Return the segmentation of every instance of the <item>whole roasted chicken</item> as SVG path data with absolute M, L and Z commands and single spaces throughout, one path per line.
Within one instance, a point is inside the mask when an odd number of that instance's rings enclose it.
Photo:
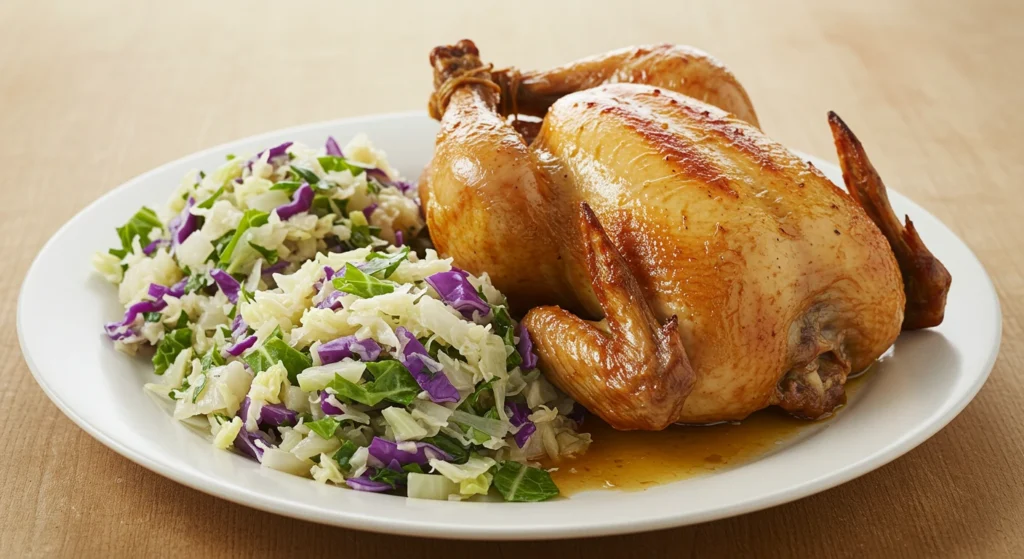
M 890 209 L 884 187 L 854 135 L 834 113 L 829 116 L 849 195 L 812 166 L 763 134 L 746 92 L 729 71 L 705 53 L 679 46 L 640 47 L 616 51 L 543 72 L 494 71 L 481 62 L 476 45 L 466 40 L 432 50 L 435 88 L 430 110 L 441 122 L 434 156 L 419 186 L 423 207 L 435 247 L 471 273 L 486 272 L 524 318 L 549 379 L 616 428 L 657 430 L 675 422 L 703 423 L 738 419 L 775 404 L 798 416 L 818 419 L 845 402 L 844 385 L 849 374 L 867 367 L 892 345 L 901 330 L 941 323 L 950 275 L 922 244 L 909 220 L 903 226 Z

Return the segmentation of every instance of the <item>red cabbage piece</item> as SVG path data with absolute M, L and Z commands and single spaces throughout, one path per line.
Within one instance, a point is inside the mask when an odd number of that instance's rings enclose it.
M 148 256 L 153 254 L 160 247 L 166 245 L 169 241 L 162 239 L 157 239 L 152 241 L 142 249 L 144 254 Z
M 452 456 L 435 446 L 428 443 L 414 442 L 416 448 L 415 452 L 401 450 L 395 442 L 375 436 L 368 448 L 370 456 L 385 464 L 392 464 L 391 468 L 401 472 L 401 466 L 413 463 L 423 466 L 428 465 L 430 459 L 438 459 L 447 461 L 452 460 Z
M 522 358 L 521 367 L 524 371 L 537 368 L 538 358 L 536 354 L 533 350 L 534 346 L 529 332 L 521 322 L 516 329 L 516 335 L 520 338 L 516 345 L 517 351 Z
M 368 220 L 379 205 L 376 203 L 372 203 L 364 208 L 363 207 L 362 212 Z
M 214 269 L 210 271 L 210 275 L 227 298 L 233 304 L 237 303 L 241 289 L 241 284 L 225 271 L 220 269 Z
M 197 217 L 190 212 L 191 208 L 195 205 L 195 199 L 190 196 L 187 200 L 182 212 L 171 220 L 168 227 L 171 235 L 171 241 L 172 249 L 176 247 L 186 240 L 192 233 L 196 231 L 198 222 Z
M 261 275 L 267 275 L 280 272 L 284 270 L 288 265 L 290 263 L 284 260 L 279 260 L 278 262 L 268 267 L 261 269 Z
M 514 436 L 515 441 L 518 447 L 522 448 L 527 442 L 531 435 L 536 431 L 536 427 L 534 423 L 528 419 L 530 411 L 526 405 L 518 403 L 506 403 L 505 410 L 509 418 L 509 422 L 518 429 Z
M 353 489 L 358 491 L 373 492 L 384 492 L 392 490 L 392 486 L 386 483 L 371 480 L 368 476 L 364 475 L 359 477 L 346 479 L 346 484 Z
M 325 282 L 331 281 L 335 274 L 335 272 L 333 268 L 329 266 L 323 266 L 324 274 L 324 279 L 318 279 L 313 285 L 314 291 L 319 292 L 322 288 Z M 341 275 L 344 275 L 344 269 L 343 267 Z
M 262 426 L 266 425 L 274 427 L 295 425 L 298 420 L 298 413 L 289 409 L 283 404 L 272 404 L 266 403 L 261 406 L 259 416 L 257 419 L 257 425 Z M 241 403 L 237 416 L 246 421 L 248 416 L 251 400 L 247 395 Z
M 336 140 L 332 136 L 328 136 L 325 144 L 325 148 L 326 154 L 330 156 L 343 157 L 343 153 Z
M 254 162 L 260 160 L 265 152 L 267 154 L 267 162 L 272 165 L 276 165 L 278 159 L 287 156 L 287 150 L 293 143 L 289 141 L 259 153 L 254 157 L 246 162 L 246 168 L 251 171 L 252 165 Z M 240 184 L 240 180 L 236 179 Z
M 410 331 L 403 327 L 399 327 L 394 331 L 399 340 L 399 345 L 400 360 L 422 389 L 426 392 L 434 403 L 455 402 L 460 401 L 460 395 L 444 373 L 442 365 L 430 357 L 425 347 Z
M 396 230 L 394 236 L 395 234 L 395 246 L 400 247 L 404 246 L 404 233 L 400 230 Z
M 405 181 L 398 181 L 394 183 L 395 187 L 403 193 L 405 193 L 414 188 L 414 186 L 412 183 Z M 418 196 L 416 201 L 419 202 Z
M 126 311 L 123 320 L 119 322 L 113 322 L 105 324 L 104 328 L 107 335 L 111 340 L 119 341 L 124 341 L 128 338 L 137 336 L 138 334 L 130 328 L 139 316 L 144 313 L 162 311 L 168 304 L 161 299 L 157 301 L 141 301 L 130 306 Z
M 160 301 L 166 294 L 176 298 L 183 297 L 188 278 L 185 278 L 170 287 L 157 284 L 150 284 L 148 291 L 149 296 L 153 297 L 155 301 Z
M 490 307 L 480 296 L 476 290 L 468 280 L 466 272 L 453 267 L 452 271 L 435 273 L 424 280 L 435 289 L 443 301 L 457 310 L 467 319 L 472 319 L 475 312 L 479 314 L 481 318 L 488 316 L 491 312 Z
M 340 415 L 344 413 L 343 409 L 328 401 L 330 394 L 326 391 L 322 391 L 320 397 L 320 404 L 322 412 L 328 415 Z
M 386 186 L 391 186 L 392 182 L 390 178 L 384 170 L 377 168 L 370 168 L 365 171 L 368 178 L 372 178 L 376 180 L 382 184 Z
M 241 313 L 237 313 L 233 320 L 231 325 L 232 335 L 233 339 L 238 339 L 246 333 L 248 329 L 248 327 L 241 315 Z
M 223 350 L 223 354 L 237 357 L 243 354 L 247 350 L 254 346 L 257 340 L 256 335 L 251 335 L 233 344 L 228 346 Z
M 296 424 L 298 419 L 298 414 L 294 411 L 289 409 L 283 404 L 264 404 L 260 410 L 259 424 L 277 427 L 282 426 L 291 426 Z
M 334 363 L 357 355 L 361 361 L 368 362 L 375 361 L 381 355 L 381 347 L 377 342 L 371 339 L 359 339 L 353 335 L 335 339 L 320 345 L 317 349 L 318 356 L 323 364 Z
M 286 220 L 295 215 L 309 210 L 312 204 L 314 197 L 314 192 L 308 183 L 303 183 L 296 191 L 290 203 L 282 205 L 275 210 L 282 221 Z
M 244 427 L 240 429 L 233 443 L 236 449 L 248 456 L 258 461 L 262 460 L 264 449 L 256 444 L 257 440 L 262 442 L 265 446 L 270 446 L 268 437 L 260 431 L 249 432 Z
M 329 309 L 336 310 L 340 309 L 342 306 L 340 299 L 347 294 L 341 291 L 333 291 L 320 302 L 316 304 L 316 308 L 321 309 Z

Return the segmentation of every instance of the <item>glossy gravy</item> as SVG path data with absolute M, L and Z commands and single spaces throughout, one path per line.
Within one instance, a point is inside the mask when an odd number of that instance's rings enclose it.
M 588 451 L 579 458 L 542 464 L 547 468 L 557 468 L 550 474 L 563 495 L 598 489 L 642 490 L 654 485 L 672 482 L 736 466 L 768 454 L 804 431 L 830 419 L 811 421 L 795 419 L 779 409 L 770 408 L 755 413 L 740 423 L 724 423 L 708 426 L 673 426 L 661 432 L 639 431 L 617 431 L 593 415 L 588 416 L 582 430 L 591 433 L 593 441 Z M 864 374 L 847 382 L 847 398 L 852 398 L 863 381 Z

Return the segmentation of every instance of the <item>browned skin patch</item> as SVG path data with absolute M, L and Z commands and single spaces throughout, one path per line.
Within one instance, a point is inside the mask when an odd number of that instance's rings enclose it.
M 694 144 L 663 128 L 652 121 L 649 114 L 642 111 L 632 104 L 600 96 L 589 98 L 585 92 L 581 94 L 590 107 L 599 107 L 600 113 L 612 115 L 623 122 L 645 140 L 647 144 L 656 148 L 670 162 L 677 166 L 681 172 L 714 187 L 730 197 L 738 198 L 738 194 L 729 184 L 728 180 L 710 160 Z

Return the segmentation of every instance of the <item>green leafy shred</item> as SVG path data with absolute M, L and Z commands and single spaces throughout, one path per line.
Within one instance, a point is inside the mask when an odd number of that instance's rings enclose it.
M 143 314 L 145 322 L 150 323 L 160 322 L 162 319 L 162 314 L 159 310 L 154 312 L 147 312 Z
M 313 171 L 299 166 L 291 165 L 290 168 L 290 174 L 299 182 L 305 182 L 312 186 L 318 185 L 320 179 Z
M 392 487 L 392 489 L 396 489 L 399 484 L 404 484 L 408 473 L 395 471 L 388 468 L 378 468 L 370 474 L 370 480 L 385 483 Z
M 275 249 L 268 249 L 260 245 L 250 242 L 249 241 L 249 246 L 258 252 L 264 259 L 268 265 L 273 265 L 277 263 L 279 259 L 278 251 Z
M 513 502 L 532 502 L 543 501 L 559 495 L 559 491 L 548 472 L 542 469 L 526 466 L 518 462 L 508 460 L 500 463 L 495 470 L 493 483 L 506 501 Z
M 219 254 L 218 261 L 220 265 L 225 266 L 231 263 L 233 254 L 243 235 L 248 229 L 261 226 L 267 223 L 269 218 L 269 214 L 260 210 L 250 209 L 245 212 L 237 228 L 234 232 L 230 240 Z
M 318 161 L 325 172 L 336 172 L 349 171 L 354 177 L 366 171 L 365 168 L 351 163 L 342 157 L 328 155 L 324 156 L 318 157 Z
M 455 439 L 442 433 L 436 435 L 422 439 L 423 442 L 433 445 L 453 457 L 449 462 L 453 464 L 463 464 L 467 462 L 470 456 L 470 451 Z
M 196 205 L 199 208 L 206 209 L 210 209 L 219 198 L 225 191 L 225 187 L 221 186 L 208 198 L 202 202 Z
M 352 441 L 344 441 L 340 449 L 334 454 L 333 458 L 338 464 L 339 468 L 343 471 L 347 472 L 351 470 L 350 460 L 359 447 Z
M 297 375 L 305 369 L 312 366 L 312 361 L 310 357 L 290 346 L 279 337 L 270 337 L 257 349 L 246 354 L 242 359 L 247 363 L 254 373 L 265 371 L 278 362 L 282 363 L 288 373 L 288 378 L 293 385 L 298 385 Z
M 315 433 L 322 438 L 326 440 L 334 436 L 334 434 L 341 423 L 330 416 L 328 416 L 318 420 L 310 422 L 305 424 Z
M 199 381 L 193 393 L 191 401 L 192 403 L 196 403 L 199 397 L 205 388 L 208 382 L 208 373 L 202 373 L 199 377 Z
M 472 394 L 465 399 L 461 405 L 460 403 L 459 409 L 475 415 L 481 415 L 489 409 L 494 401 L 492 387 L 493 379 L 477 386 Z
M 302 183 L 297 181 L 283 181 L 274 184 L 269 190 L 276 191 L 282 191 L 287 192 L 288 196 L 292 196 L 296 190 L 300 187 Z
M 506 363 L 507 369 L 511 370 L 522 363 L 522 357 L 516 349 L 515 337 L 513 322 L 505 305 L 490 305 L 492 312 L 492 325 L 496 334 L 502 337 L 505 345 L 513 348 L 513 351 L 509 352 L 507 356 Z
M 189 322 L 189 317 L 183 309 L 179 314 L 178 318 L 177 318 L 173 329 L 180 329 L 188 326 Z
M 408 259 L 410 250 L 407 246 L 393 253 L 375 252 L 370 252 L 366 258 L 366 264 L 362 265 L 361 270 L 366 274 L 371 276 L 382 272 L 382 278 L 386 279 L 391 276 L 402 262 Z
M 374 380 L 361 384 L 355 384 L 337 374 L 328 386 L 340 397 L 369 406 L 374 406 L 385 400 L 406 406 L 412 403 L 421 390 L 418 384 L 405 367 L 395 360 L 386 360 L 366 364 L 368 371 Z
M 369 298 L 374 296 L 386 294 L 394 292 L 395 288 L 395 283 L 380 280 L 372 276 L 368 275 L 358 268 L 350 263 L 346 263 L 344 276 L 336 278 L 332 280 L 334 286 L 337 290 L 356 295 L 363 298 Z
M 162 232 L 163 226 L 155 211 L 147 207 L 143 207 L 130 218 L 126 224 L 115 229 L 122 244 L 120 249 L 110 249 L 109 253 L 122 259 L 132 250 L 133 240 L 138 237 L 143 248 L 151 242 L 150 235 L 154 229 Z
M 152 359 L 156 374 L 161 375 L 168 369 L 180 352 L 192 346 L 192 330 L 188 328 L 181 328 L 167 333 L 157 346 L 156 351 Z
M 215 367 L 223 366 L 227 362 L 215 344 L 214 347 L 201 358 L 201 365 L 203 372 L 208 371 Z

